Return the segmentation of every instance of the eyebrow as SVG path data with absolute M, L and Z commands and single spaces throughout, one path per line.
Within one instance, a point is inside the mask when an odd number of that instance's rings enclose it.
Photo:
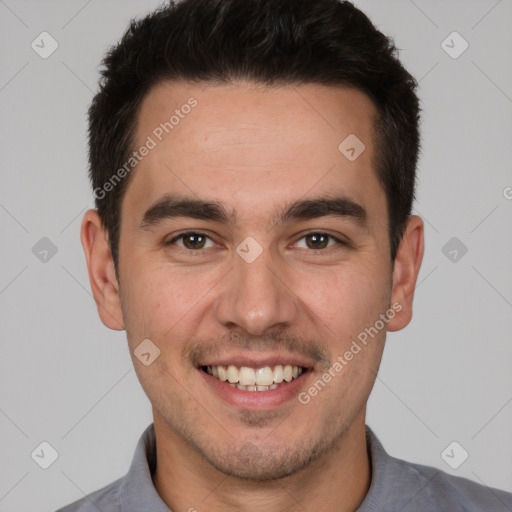
M 180 217 L 187 217 L 202 220 L 212 221 L 227 224 L 236 222 L 236 211 L 229 212 L 222 203 L 168 194 L 161 198 L 144 213 L 140 229 L 147 230 L 164 220 Z M 361 205 L 344 196 L 323 196 L 316 198 L 312 198 L 294 201 L 283 206 L 271 223 L 273 228 L 292 221 L 307 220 L 327 216 L 333 216 L 347 219 L 362 227 L 367 227 L 367 212 Z

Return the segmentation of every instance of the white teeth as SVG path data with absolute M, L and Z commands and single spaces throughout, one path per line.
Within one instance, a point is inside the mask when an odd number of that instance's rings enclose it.
M 304 368 L 293 365 L 276 365 L 273 369 L 269 366 L 261 367 L 257 369 L 243 366 L 239 368 L 234 365 L 224 366 L 206 366 L 207 373 L 222 381 L 228 381 L 232 387 L 248 391 L 265 391 L 275 389 L 284 381 L 289 382 L 301 375 Z
M 276 383 L 281 383 L 284 379 L 283 367 L 281 365 L 277 365 L 276 367 L 275 365 L 274 372 L 273 381 Z
M 250 385 L 254 385 L 256 382 L 255 370 L 253 368 L 247 367 L 241 367 L 239 371 L 239 383 L 245 386 Z
M 267 366 L 266 367 L 260 368 L 256 370 L 255 375 L 256 384 L 259 385 L 267 386 L 272 384 L 273 382 L 273 372 L 271 368 Z
M 229 382 L 232 383 L 237 383 L 239 380 L 239 371 L 237 367 L 233 365 L 229 365 L 227 371 L 227 377 Z
M 218 366 L 216 367 L 218 370 L 218 377 L 221 381 L 225 381 L 228 380 L 228 376 L 227 371 L 223 366 Z

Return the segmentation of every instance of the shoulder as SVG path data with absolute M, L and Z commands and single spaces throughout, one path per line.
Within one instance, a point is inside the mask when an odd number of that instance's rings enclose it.
M 392 457 L 388 462 L 394 482 L 389 481 L 389 485 L 394 491 L 394 499 L 401 495 L 402 512 L 434 511 L 467 512 L 479 512 L 483 510 L 497 512 L 503 512 L 512 511 L 512 493 L 490 487 L 459 476 L 455 476 L 434 467 L 417 464 Z
M 105 487 L 94 492 L 64 507 L 57 510 L 56 512 L 98 512 L 99 509 L 102 512 L 118 512 L 121 510 L 119 502 L 119 492 L 123 478 L 120 478 Z
M 152 475 L 156 462 L 156 442 L 153 424 L 150 424 L 142 434 L 137 444 L 130 468 L 124 476 L 114 481 L 110 484 L 56 511 L 57 512 L 118 512 L 130 510 L 142 511 L 147 510 L 168 510 L 160 498 L 152 483 Z
M 490 487 L 459 476 L 452 475 L 434 467 L 403 461 L 396 459 L 403 467 L 404 472 L 420 484 L 417 495 L 412 499 L 410 510 L 416 509 L 412 503 L 416 503 L 416 508 L 422 504 L 428 504 L 434 506 L 450 506 L 449 510 L 471 511 L 492 510 L 498 512 L 512 511 L 512 493 Z
M 367 426 L 367 440 L 372 468 L 372 479 L 369 491 L 359 512 L 376 512 L 382 510 L 399 510 L 403 512 L 478 512 L 484 511 L 501 512 L 512 512 L 512 493 L 484 485 L 463 477 L 453 475 L 434 467 L 406 461 L 389 455 L 385 450 L 374 432 Z

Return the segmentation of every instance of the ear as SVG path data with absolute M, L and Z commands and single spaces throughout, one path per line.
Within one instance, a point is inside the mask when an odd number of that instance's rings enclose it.
M 424 225 L 422 219 L 418 216 L 410 216 L 405 229 L 395 260 L 392 278 L 393 282 L 391 303 L 401 305 L 401 309 L 396 308 L 397 313 L 394 318 L 389 321 L 388 326 L 388 331 L 396 331 L 404 328 L 410 321 L 412 317 L 412 306 L 415 287 L 423 256 L 424 250 Z
M 84 215 L 81 227 L 81 241 L 85 253 L 92 292 L 95 300 L 100 318 L 104 325 L 114 330 L 121 330 L 125 329 L 119 295 L 119 285 L 115 273 L 115 269 L 106 230 L 96 210 L 92 209 L 87 211 Z

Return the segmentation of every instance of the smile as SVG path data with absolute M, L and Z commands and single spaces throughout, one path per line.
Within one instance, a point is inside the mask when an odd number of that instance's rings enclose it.
M 284 365 L 266 366 L 255 368 L 244 366 L 238 367 L 234 365 L 215 365 L 213 366 L 201 366 L 202 370 L 220 381 L 228 383 L 233 387 L 245 391 L 267 391 L 276 389 L 282 385 L 290 382 L 298 378 L 304 371 L 303 367 L 294 365 Z

